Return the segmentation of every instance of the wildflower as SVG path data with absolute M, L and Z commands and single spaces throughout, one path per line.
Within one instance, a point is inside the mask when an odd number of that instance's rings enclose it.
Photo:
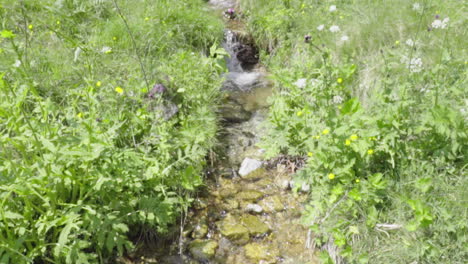
M 395 46 L 396 44 L 398 46 L 400 43 L 399 39 L 398 41 L 397 39 L 395 42 Z
M 57 25 L 60 25 L 61 23 L 58 19 L 56 22 Z
M 358 179 L 356 179 L 355 182 L 358 183 L 361 181 Z
M 329 30 L 331 31 L 329 32 L 335 33 L 340 31 L 340 30 L 339 26 L 335 25 L 331 26 Z
M 313 137 L 316 139 L 320 139 L 320 135 L 317 135 Z
M 311 36 L 308 34 L 304 36 L 304 39 L 305 43 L 309 43 L 311 40 Z
M 77 115 L 77 117 L 81 119 L 83 117 L 83 113 L 81 112 L 80 111 Z
M 16 60 L 14 64 L 12 66 L 16 68 L 19 68 L 21 66 L 22 62 L 20 60 Z
M 312 158 L 313 154 L 312 152 L 308 152 L 307 154 L 310 158 L 311 156 Z
M 439 14 L 437 14 L 435 16 L 436 19 L 439 19 L 440 18 L 440 15 Z M 437 12 L 438 13 L 438 12 Z
M 325 135 L 329 134 L 330 130 L 328 129 L 324 129 L 322 132 L 323 135 Z
M 341 37 L 341 41 L 348 41 L 349 39 L 350 38 L 346 35 L 344 35 Z
M 411 47 L 415 46 L 415 42 L 411 39 L 408 39 L 408 41 L 407 39 L 405 43 L 407 43 L 405 44 Z
M 346 139 L 345 144 L 345 145 L 349 146 L 351 143 L 352 142 L 348 139 Z
M 333 103 L 336 104 L 341 104 L 344 100 L 341 96 L 337 95 L 335 95 L 332 99 Z
M 303 78 L 299 79 L 293 84 L 297 87 L 300 88 L 301 88 L 301 89 L 306 87 L 307 79 Z
M 31 30 L 33 29 L 33 25 L 31 24 L 27 27 Z
M 431 25 L 432 28 L 437 29 L 445 29 L 447 27 L 449 20 L 449 18 L 446 18 L 442 20 L 438 19 L 434 20 Z
M 115 91 L 119 94 L 123 94 L 124 90 L 120 87 L 119 86 L 115 88 Z
M 299 117 L 303 115 L 303 112 L 301 111 L 299 111 L 295 114 Z
M 359 137 L 355 134 L 352 134 L 350 137 L 350 138 L 352 141 L 356 141 L 358 138 Z
M 97 87 L 101 87 L 102 84 L 101 81 L 97 81 L 95 85 Z
M 143 20 L 148 21 L 151 19 L 149 17 L 144 17 L 146 18 Z
M 373 149 L 369 149 L 367 152 L 368 155 L 370 155 L 374 154 L 374 150 Z
M 343 16 L 339 16 L 340 20 L 341 19 L 345 18 Z
M 224 14 L 227 18 L 234 19 L 236 17 L 235 10 L 232 8 L 227 9 L 224 13 Z
M 112 53 L 112 48 L 108 47 L 109 46 L 104 46 L 101 50 L 101 52 L 107 54 Z
M 115 35 L 113 38 L 113 41 L 116 41 L 117 39 L 117 37 Z
M 422 71 L 422 65 L 423 67 L 422 59 L 420 58 L 411 58 L 413 59 L 409 60 L 407 67 L 412 73 L 417 73 Z
M 421 7 L 420 3 L 414 3 L 412 7 L 412 8 L 414 11 L 418 11 L 422 8 Z
M 328 177 L 331 181 L 332 180 L 335 178 L 335 174 L 331 173 L 329 175 L 328 173 Z
M 323 31 L 325 27 L 322 23 L 321 26 L 320 24 L 317 28 L 318 31 Z
M 13 39 L 16 35 L 11 31 L 4 29 L 6 30 L 2 30 L 0 33 L 1 37 L 7 39 Z
M 337 10 L 336 5 L 332 5 L 329 7 L 329 11 L 331 12 L 335 12 Z
M 338 78 L 337 81 L 337 83 L 341 84 L 343 81 L 343 79 L 342 78 Z

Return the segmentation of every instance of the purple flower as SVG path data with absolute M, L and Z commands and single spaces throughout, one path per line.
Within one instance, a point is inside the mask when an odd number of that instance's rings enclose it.
M 228 14 L 234 14 L 235 12 L 236 11 L 232 8 L 229 8 L 227 11 Z
M 434 17 L 437 19 L 441 18 L 440 17 L 440 15 L 438 14 Z
M 148 94 L 148 98 L 154 99 L 157 93 L 158 94 L 163 94 L 167 90 L 165 86 L 161 84 L 155 84 L 152 89 Z

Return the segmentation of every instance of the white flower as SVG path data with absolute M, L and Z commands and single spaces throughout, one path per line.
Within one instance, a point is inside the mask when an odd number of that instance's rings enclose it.
M 341 41 L 348 41 L 349 39 L 350 38 L 346 35 L 344 35 L 341 37 Z
M 307 79 L 303 78 L 299 79 L 293 84 L 297 87 L 302 89 L 306 87 L 307 81 Z
M 336 5 L 331 5 L 329 9 L 330 12 L 335 12 L 337 10 Z
M 335 25 L 331 26 L 329 30 L 331 31 L 329 32 L 335 33 L 340 31 L 340 30 L 339 26 Z
M 423 67 L 422 59 L 420 58 L 412 58 L 409 62 L 407 68 L 411 71 L 409 72 L 417 73 L 422 71 L 422 65 Z
M 438 19 L 434 20 L 431 25 L 433 27 L 431 28 L 438 29 L 445 29 L 447 27 L 449 20 L 449 18 L 446 18 L 442 20 Z
M 16 60 L 14 64 L 12 66 L 16 68 L 19 68 L 21 65 L 22 64 L 20 60 Z
M 407 39 L 405 43 L 407 43 L 405 44 L 411 47 L 415 46 L 415 42 L 411 39 L 408 39 L 408 41 Z
M 78 46 L 75 50 L 74 55 L 74 60 L 72 61 L 76 62 L 78 59 L 82 51 L 83 50 L 79 47 Z
M 414 3 L 412 7 L 412 8 L 414 11 L 418 11 L 422 8 L 421 7 L 420 3 Z
M 326 27 L 322 24 L 318 26 L 317 29 L 319 31 L 321 31 Z
M 340 95 L 335 95 L 332 100 L 334 104 L 340 104 L 344 101 L 343 97 L 339 96 Z
M 101 50 L 102 53 L 110 53 L 112 50 L 112 48 L 107 46 L 104 46 Z

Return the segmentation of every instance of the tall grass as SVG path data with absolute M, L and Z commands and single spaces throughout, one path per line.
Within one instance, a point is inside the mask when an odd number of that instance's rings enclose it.
M 115 255 L 121 255 L 135 247 L 129 237 L 137 237 L 140 231 L 151 229 L 160 234 L 165 233 L 191 202 L 190 193 L 203 182 L 201 171 L 207 150 L 213 146 L 217 125 L 215 113 L 220 82 L 219 71 L 223 69 L 209 54 L 210 48 L 222 39 L 222 23 L 205 9 L 203 1 L 118 1 L 102 0 L 72 1 L 30 0 L 18 1 L 6 0 L 0 6 L 1 33 L 0 46 L 0 197 L 0 263 L 81 263 L 112 262 Z M 145 96 L 155 83 L 163 83 L 168 88 L 165 93 L 152 98 Z M 171 119 L 164 117 L 164 106 L 179 109 Z
M 263 48 L 262 59 L 271 71 L 277 87 L 268 123 L 269 133 L 262 142 L 270 157 L 280 153 L 308 156 L 308 164 L 296 175 L 297 184 L 312 184 L 309 205 L 304 213 L 304 220 L 314 233 L 317 248 L 323 248 L 324 263 L 346 261 L 352 263 L 463 263 L 467 256 L 463 249 L 467 242 L 467 201 L 463 189 L 467 182 L 466 172 L 467 136 L 466 130 L 467 104 L 466 4 L 458 1 L 382 1 L 301 1 L 297 0 L 257 1 L 243 0 L 242 11 L 247 15 L 248 25 L 259 46 Z M 331 26 L 339 26 L 339 32 L 331 32 Z M 304 38 L 309 33 L 312 39 L 308 44 Z

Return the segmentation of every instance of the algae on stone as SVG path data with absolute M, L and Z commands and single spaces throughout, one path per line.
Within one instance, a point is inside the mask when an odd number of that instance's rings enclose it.
M 216 250 L 218 247 L 218 242 L 217 242 L 213 240 L 203 240 L 197 239 L 193 241 L 192 241 L 189 246 L 189 250 L 193 257 L 199 260 L 203 261 L 208 260 L 214 257 Z
M 249 240 L 249 229 L 248 229 L 238 221 L 238 220 L 231 216 L 227 216 L 226 218 L 222 220 L 217 222 L 218 229 L 220 230 L 221 234 L 237 244 L 244 244 L 248 242 Z
M 255 201 L 263 197 L 264 195 L 263 193 L 258 191 L 252 190 L 246 190 L 238 193 L 236 197 L 237 199 L 249 201 Z
M 256 216 L 247 214 L 242 216 L 241 215 L 241 220 L 242 224 L 246 227 L 251 235 L 255 236 L 265 234 L 269 232 L 270 231 L 270 227 L 266 224 L 262 222 L 258 216 Z
M 266 213 L 280 212 L 280 211 L 284 210 L 284 206 L 279 195 L 273 195 L 275 196 L 270 196 L 265 198 L 259 202 L 260 206 L 262 206 L 262 207 Z
M 278 250 L 274 248 L 264 244 L 258 243 L 249 243 L 243 248 L 245 248 L 246 256 L 255 263 L 276 263 L 279 256 L 279 254 Z

